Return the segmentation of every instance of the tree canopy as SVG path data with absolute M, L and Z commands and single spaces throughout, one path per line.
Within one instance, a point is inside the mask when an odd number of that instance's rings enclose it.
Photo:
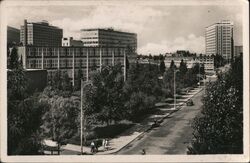
M 210 83 L 207 87 L 206 91 L 206 95 L 203 100 L 204 105 L 202 109 L 202 115 L 195 119 L 193 126 L 194 130 L 193 134 L 194 138 L 188 152 L 190 154 L 238 154 L 243 152 L 243 103 L 242 99 L 243 93 L 242 86 L 243 88 L 243 69 L 242 58 L 237 58 L 234 63 L 232 63 L 230 70 L 224 74 L 220 74 L 220 76 L 215 83 Z

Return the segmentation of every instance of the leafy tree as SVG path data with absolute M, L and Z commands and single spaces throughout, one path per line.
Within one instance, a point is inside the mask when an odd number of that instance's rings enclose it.
M 214 83 L 209 84 L 206 90 L 207 95 L 204 98 L 204 105 L 202 109 L 202 115 L 195 119 L 193 126 L 194 130 L 193 134 L 194 138 L 188 152 L 190 154 L 238 154 L 243 152 L 243 99 L 242 101 L 243 93 L 242 87 L 243 85 L 243 69 L 242 58 L 238 58 L 232 65 L 230 71 L 220 75 L 220 78 Z
M 128 75 L 128 77 L 126 81 L 123 89 L 124 95 L 123 95 L 125 99 L 123 100 L 125 101 L 124 105 L 126 109 L 124 109 L 128 112 L 126 113 L 126 117 L 130 119 L 135 120 L 138 115 L 140 115 L 140 116 L 144 114 L 148 111 L 152 110 L 154 103 L 162 97 L 163 93 L 161 87 L 161 85 L 158 79 L 158 75 L 156 74 L 159 74 L 158 66 L 152 64 L 150 69 L 148 65 L 143 65 L 137 64 L 139 65 L 132 65 L 129 70 Z
M 116 121 L 121 119 L 124 118 L 121 111 L 122 107 L 122 103 L 123 95 L 122 97 L 123 90 L 122 92 L 124 82 L 123 81 L 123 76 L 121 66 L 122 65 L 118 64 L 113 67 L 104 67 L 101 72 L 97 72 L 91 77 L 94 87 L 96 87 L 95 102 L 96 111 L 98 114 L 97 118 L 102 121 L 104 121 L 109 125 L 112 120 Z
M 80 90 L 81 85 L 81 81 L 83 78 L 83 73 L 81 67 L 78 69 L 78 76 L 77 74 L 76 84 L 75 88 L 78 90 Z
M 64 72 L 63 76 L 62 74 L 62 78 L 61 81 L 62 79 L 61 84 L 62 90 L 67 91 L 72 91 L 72 86 L 70 80 L 70 79 L 67 72 Z
M 50 84 L 53 88 L 61 90 L 62 88 L 62 80 L 61 71 L 59 70 L 57 70 L 55 74 L 55 76 L 54 74 L 51 80 L 51 83 Z
M 69 97 L 65 97 L 61 96 L 56 93 L 51 97 L 45 91 L 41 98 L 41 101 L 47 101 L 49 106 L 48 110 L 45 113 L 42 118 L 44 123 L 41 126 L 42 134 L 41 134 L 43 138 L 51 139 L 57 142 L 58 146 L 58 154 L 60 154 L 60 149 L 61 145 L 65 144 L 69 141 L 68 140 L 72 138 L 77 131 L 78 129 L 77 124 L 78 120 L 77 118 L 79 113 L 80 103 L 79 97 L 75 97 L 73 96 Z
M 39 138 L 37 134 L 39 128 L 41 116 L 42 112 L 45 107 L 43 104 L 39 103 L 36 94 L 28 98 L 27 89 L 27 80 L 21 64 L 22 63 L 18 62 L 17 52 L 14 47 L 12 51 L 11 66 L 12 70 L 8 71 L 7 78 L 7 88 L 8 106 L 7 110 L 8 124 L 8 155 L 25 154 L 37 154 L 40 146 L 40 142 Z
M 39 128 L 42 122 L 41 117 L 47 107 L 48 106 L 44 103 L 39 102 L 37 94 L 22 100 L 8 100 L 8 154 L 11 155 L 28 155 L 39 154 L 39 150 L 41 149 L 41 138 L 39 135 Z
M 221 55 L 217 54 L 216 55 L 212 55 L 213 58 L 214 56 L 214 65 L 217 69 L 218 68 L 225 65 L 225 61 L 223 57 Z

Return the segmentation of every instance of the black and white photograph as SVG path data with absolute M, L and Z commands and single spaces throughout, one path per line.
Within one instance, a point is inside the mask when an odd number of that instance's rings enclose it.
M 7 1 L 0 1 L 1 11 L 1 101 L 1 162 L 162 162 L 214 162 L 249 162 L 249 157 L 249 6 L 249 2 L 245 0 L 155 0 L 123 0 L 79 0 L 73 1 L 63 0 Z

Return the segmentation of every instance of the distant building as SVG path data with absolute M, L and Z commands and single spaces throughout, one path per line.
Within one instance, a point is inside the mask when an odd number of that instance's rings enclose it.
M 74 85 L 75 79 L 78 75 L 79 69 L 83 70 L 82 71 L 82 75 L 86 81 L 89 77 L 89 72 L 95 69 L 101 69 L 105 66 L 111 66 L 115 65 L 119 63 L 123 66 L 124 77 L 126 73 L 124 66 L 126 66 L 125 61 L 126 63 L 126 48 L 111 47 L 107 48 L 107 47 L 103 48 L 97 47 L 53 47 L 33 46 L 26 46 L 18 47 L 18 52 L 22 59 L 24 69 L 38 69 L 47 70 L 48 76 L 48 80 L 51 80 L 58 70 L 63 73 L 67 73 L 72 80 L 72 85 Z
M 9 26 L 7 26 L 7 43 L 8 45 L 13 44 L 18 44 L 20 41 L 20 30 Z
M 24 25 L 21 26 L 20 41 L 23 45 L 45 46 L 61 46 L 62 44 L 63 30 L 57 27 L 49 25 L 50 24 L 46 21 L 38 22 L 27 22 L 27 20 L 24 20 Z
M 74 47 L 79 46 L 83 46 L 83 42 L 80 40 L 74 40 L 73 37 L 65 37 L 63 38 L 62 39 L 62 45 L 63 47 L 67 47 L 76 46 Z
M 85 47 L 111 47 L 109 46 L 116 47 L 124 47 L 129 48 L 130 52 L 135 53 L 136 53 L 137 47 L 137 35 L 134 33 L 130 33 L 126 32 L 116 31 L 111 28 L 107 28 L 109 29 L 82 29 L 81 32 L 81 39 Z
M 222 20 L 221 22 L 213 24 L 213 25 L 206 27 L 205 39 L 206 43 L 206 55 L 213 55 L 211 54 L 217 55 L 215 54 L 221 55 L 224 59 L 229 60 L 232 58 L 233 54 L 233 22 L 232 22 L 228 20 Z
M 240 54 L 243 54 L 243 46 L 234 46 L 234 57 L 240 56 Z
M 150 59 L 144 58 L 146 59 L 141 58 L 137 60 L 139 64 L 147 64 L 156 65 L 160 65 L 160 61 L 158 60 Z
M 186 62 L 187 68 L 191 68 L 197 63 L 204 64 L 204 68 L 206 73 L 210 72 L 214 72 L 214 58 L 210 56 L 205 56 L 203 57 L 165 57 L 165 60 L 164 60 L 166 68 L 169 68 L 171 64 L 172 60 L 173 60 L 176 66 L 179 67 L 182 59 L 185 64 Z

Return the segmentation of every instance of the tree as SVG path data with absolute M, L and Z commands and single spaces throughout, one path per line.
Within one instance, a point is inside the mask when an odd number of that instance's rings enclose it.
M 159 56 L 159 60 L 164 60 L 164 57 L 161 53 Z
M 81 65 L 79 69 L 78 68 L 78 73 L 76 83 L 76 89 L 79 90 L 80 90 L 81 85 L 81 81 L 83 78 L 83 73 L 81 67 Z
M 183 60 L 182 58 L 179 69 L 181 74 L 184 75 L 185 75 L 188 69 L 187 70 L 187 65 L 186 64 Z
M 204 98 L 204 106 L 202 109 L 202 115 L 195 119 L 193 126 L 194 130 L 193 134 L 194 138 L 189 149 L 188 153 L 191 154 L 239 154 L 243 152 L 243 99 L 242 101 L 243 93 L 242 87 L 243 85 L 243 69 L 242 58 L 238 58 L 232 65 L 231 69 L 227 72 L 225 74 L 221 74 L 217 81 L 214 83 L 209 84 L 206 90 L 207 95 Z
M 159 70 L 157 65 L 151 65 L 151 67 L 149 70 L 149 65 L 143 65 L 137 64 L 139 65 L 131 65 L 131 66 L 128 72 L 128 77 L 126 81 L 123 89 L 124 105 L 126 109 L 123 109 L 126 111 L 125 115 L 127 115 L 126 118 L 134 120 L 137 118 L 135 117 L 141 116 L 151 110 L 153 110 L 153 106 L 155 102 L 161 98 L 163 94 L 161 87 L 161 85 L 158 79 Z
M 121 66 L 122 65 L 118 64 L 113 67 L 104 67 L 100 73 L 99 71 L 92 75 L 91 79 L 93 83 L 93 86 L 96 87 L 96 92 L 94 102 L 95 100 L 96 113 L 98 114 L 97 118 L 102 121 L 106 122 L 108 126 L 112 120 L 116 121 L 124 118 L 122 114 L 120 113 L 124 113 L 121 110 L 123 105 L 122 104 L 123 95 L 122 97 L 123 90 L 122 92 L 124 82 L 123 77 Z
M 46 103 L 41 103 L 38 99 L 38 95 L 34 95 L 20 102 L 14 109 L 13 105 L 12 105 L 8 108 L 9 110 L 8 123 L 8 153 L 11 154 L 30 155 L 35 154 L 39 154 L 39 150 L 41 149 L 41 138 L 39 135 L 40 130 L 40 126 L 42 122 L 41 118 L 47 107 Z
M 176 64 L 175 66 L 174 60 L 172 60 L 170 65 L 170 69 L 176 69 Z
M 152 55 L 150 53 L 148 58 L 150 59 L 153 59 Z
M 160 72 L 163 74 L 165 72 L 166 68 L 164 60 L 161 60 L 160 63 Z
M 18 66 L 22 66 L 19 64 L 19 59 L 16 47 L 13 47 L 11 51 L 10 58 L 10 69 L 17 69 Z
M 61 90 L 62 88 L 62 82 L 61 71 L 59 70 L 57 70 L 55 74 L 55 76 L 54 74 L 51 80 L 51 83 L 50 84 L 53 88 Z
M 56 93 L 51 97 L 48 92 L 44 92 L 41 98 L 41 101 L 47 101 L 49 107 L 48 109 L 42 117 L 43 123 L 41 126 L 42 131 L 41 132 L 42 137 L 44 138 L 51 139 L 57 142 L 58 146 L 58 154 L 60 154 L 60 146 L 67 143 L 69 139 L 71 139 L 78 130 L 77 124 L 78 120 L 80 102 L 79 97 L 75 97 L 73 96 L 69 97 L 65 97 L 61 96 Z M 49 90 L 44 90 L 47 91 Z
M 61 86 L 62 90 L 67 91 L 72 91 L 72 86 L 70 80 L 70 79 L 67 72 L 64 72 L 64 74 L 62 76 Z

